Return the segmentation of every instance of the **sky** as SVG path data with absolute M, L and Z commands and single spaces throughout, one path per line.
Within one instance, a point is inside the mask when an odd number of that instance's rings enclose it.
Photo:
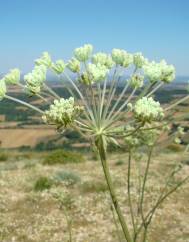
M 0 73 L 6 73 L 9 69 L 17 67 L 21 69 L 23 73 L 30 71 L 33 67 L 33 61 L 40 56 L 43 51 L 48 51 L 54 60 L 61 58 L 67 60 L 72 57 L 74 48 L 79 47 L 86 43 L 90 43 L 94 45 L 95 51 L 101 51 L 110 52 L 112 48 L 122 48 L 129 52 L 142 52 L 148 59 L 157 61 L 164 59 L 169 63 L 176 66 L 177 75 L 182 75 L 189 76 L 189 0 L 183 0 L 92 0 L 0 0 Z

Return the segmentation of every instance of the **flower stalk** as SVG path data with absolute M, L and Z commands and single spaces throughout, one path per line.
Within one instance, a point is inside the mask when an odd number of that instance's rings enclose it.
M 132 242 L 132 240 L 128 227 L 126 223 L 119 205 L 117 197 L 115 192 L 113 183 L 111 177 L 108 165 L 107 164 L 106 153 L 102 136 L 101 135 L 98 139 L 97 148 L 99 152 L 101 162 L 104 174 L 107 184 L 114 207 L 116 212 L 118 216 L 119 221 L 121 225 L 125 238 L 127 242 Z

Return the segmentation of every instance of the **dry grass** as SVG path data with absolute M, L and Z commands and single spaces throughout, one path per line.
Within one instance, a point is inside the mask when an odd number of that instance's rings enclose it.
M 110 201 L 108 192 L 105 188 L 102 171 L 99 162 L 88 159 L 85 163 L 49 166 L 41 164 L 37 156 L 31 160 L 26 158 L 15 162 L 0 162 L 0 241 L 5 242 L 68 242 L 68 233 L 66 219 L 64 212 L 60 207 L 60 201 L 55 198 L 53 194 L 63 194 L 63 203 L 67 210 L 68 215 L 72 218 L 73 234 L 73 242 L 117 242 L 118 240 L 110 209 Z M 187 184 L 175 194 L 165 201 L 164 205 L 159 208 L 150 230 L 149 242 L 189 242 L 189 231 L 188 216 L 189 206 L 189 196 L 188 192 L 189 184 Z M 148 192 L 146 195 L 147 208 L 153 201 L 160 188 L 163 178 L 168 172 L 169 168 L 173 166 L 174 162 L 188 159 L 187 154 L 177 153 L 155 155 L 153 160 L 147 188 Z M 127 161 L 120 165 L 116 165 L 117 160 L 121 160 L 125 161 L 125 155 L 111 155 L 110 160 L 111 170 L 119 199 L 123 211 L 125 211 L 125 217 L 128 213 L 126 187 L 126 181 Z M 35 192 L 33 188 L 35 182 L 41 176 L 45 176 L 52 178 L 58 171 L 63 169 L 71 171 L 81 178 L 76 184 L 69 186 L 65 183 L 55 184 L 48 190 L 41 192 Z M 183 178 L 189 172 L 189 166 L 185 165 L 182 174 Z M 133 200 L 136 200 L 136 190 L 132 189 Z M 136 179 L 132 179 L 132 186 L 136 183 Z M 133 174 L 137 171 L 133 168 L 132 172 Z M 146 164 L 141 161 L 142 167 Z

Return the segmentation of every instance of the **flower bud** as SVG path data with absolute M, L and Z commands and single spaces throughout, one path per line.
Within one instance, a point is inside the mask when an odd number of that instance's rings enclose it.
M 59 75 L 59 74 L 63 73 L 65 68 L 65 64 L 63 60 L 58 60 L 54 63 L 52 63 L 51 68 L 55 73 Z
M 135 53 L 133 56 L 133 61 L 134 65 L 138 68 L 142 68 L 144 64 L 148 63 L 147 62 L 147 59 L 143 57 L 142 53 L 138 52 L 139 53 Z
M 80 71 L 80 63 L 76 58 L 72 58 L 68 63 L 67 65 L 68 69 L 69 69 L 73 72 L 75 73 L 79 73 Z
M 46 73 L 47 69 L 46 66 L 42 65 L 38 66 L 35 66 L 32 72 L 27 74 L 24 77 L 25 82 L 26 80 L 26 86 L 25 86 L 27 91 L 31 94 L 38 94 L 40 91 L 44 81 L 46 80 Z
M 131 64 L 133 63 L 133 58 L 132 54 L 127 53 L 125 50 L 117 49 L 113 49 L 112 52 L 112 58 L 114 62 L 118 65 L 122 66 L 126 68 L 127 67 Z
M 174 139 L 174 141 L 176 144 L 180 144 L 181 143 L 181 139 L 177 137 Z
M 11 70 L 10 71 L 10 72 L 4 76 L 4 81 L 8 84 L 18 84 L 20 80 L 20 70 L 16 68 Z
M 107 55 L 106 53 L 98 52 L 100 53 L 95 53 L 97 54 L 93 55 L 92 60 L 93 63 L 97 65 L 98 63 L 105 66 L 109 69 L 111 69 L 113 67 L 114 63 L 110 55 Z
M 90 57 L 92 53 L 93 49 L 93 46 L 89 44 L 86 44 L 82 47 L 77 48 L 74 50 L 74 54 L 76 58 L 76 59 L 82 62 L 83 62 L 87 61 Z
M 0 100 L 3 99 L 6 94 L 7 89 L 6 88 L 6 84 L 4 80 L 5 79 L 1 79 L 0 82 Z
M 89 75 L 90 77 L 91 75 L 92 81 L 93 82 L 97 82 L 101 81 L 105 79 L 108 72 L 108 70 L 105 66 L 98 63 L 97 65 L 93 64 L 89 63 L 91 64 L 88 64 L 87 68 Z
M 133 106 L 132 103 L 128 103 L 127 106 L 128 110 L 131 111 L 133 110 Z
M 48 69 L 50 67 L 52 63 L 51 58 L 48 52 L 43 52 L 41 57 L 35 60 L 35 64 L 39 66 L 39 65 L 43 65 L 47 67 Z

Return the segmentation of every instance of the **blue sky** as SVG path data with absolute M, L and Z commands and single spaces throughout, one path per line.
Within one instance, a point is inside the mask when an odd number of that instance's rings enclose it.
M 163 58 L 175 65 L 178 75 L 189 75 L 189 0 L 95 0 L 17 0 L 0 0 L 0 29 L 1 33 L 0 44 L 0 72 L 7 72 L 10 68 L 17 67 L 23 70 L 23 72 L 29 71 L 33 66 L 33 60 L 37 58 L 43 51 L 48 51 L 55 59 L 60 58 L 67 59 L 72 56 L 73 49 L 89 42 L 95 46 L 95 51 L 111 51 L 112 48 L 123 48 L 130 52 L 141 51 L 147 58 L 152 59 L 159 60 Z

